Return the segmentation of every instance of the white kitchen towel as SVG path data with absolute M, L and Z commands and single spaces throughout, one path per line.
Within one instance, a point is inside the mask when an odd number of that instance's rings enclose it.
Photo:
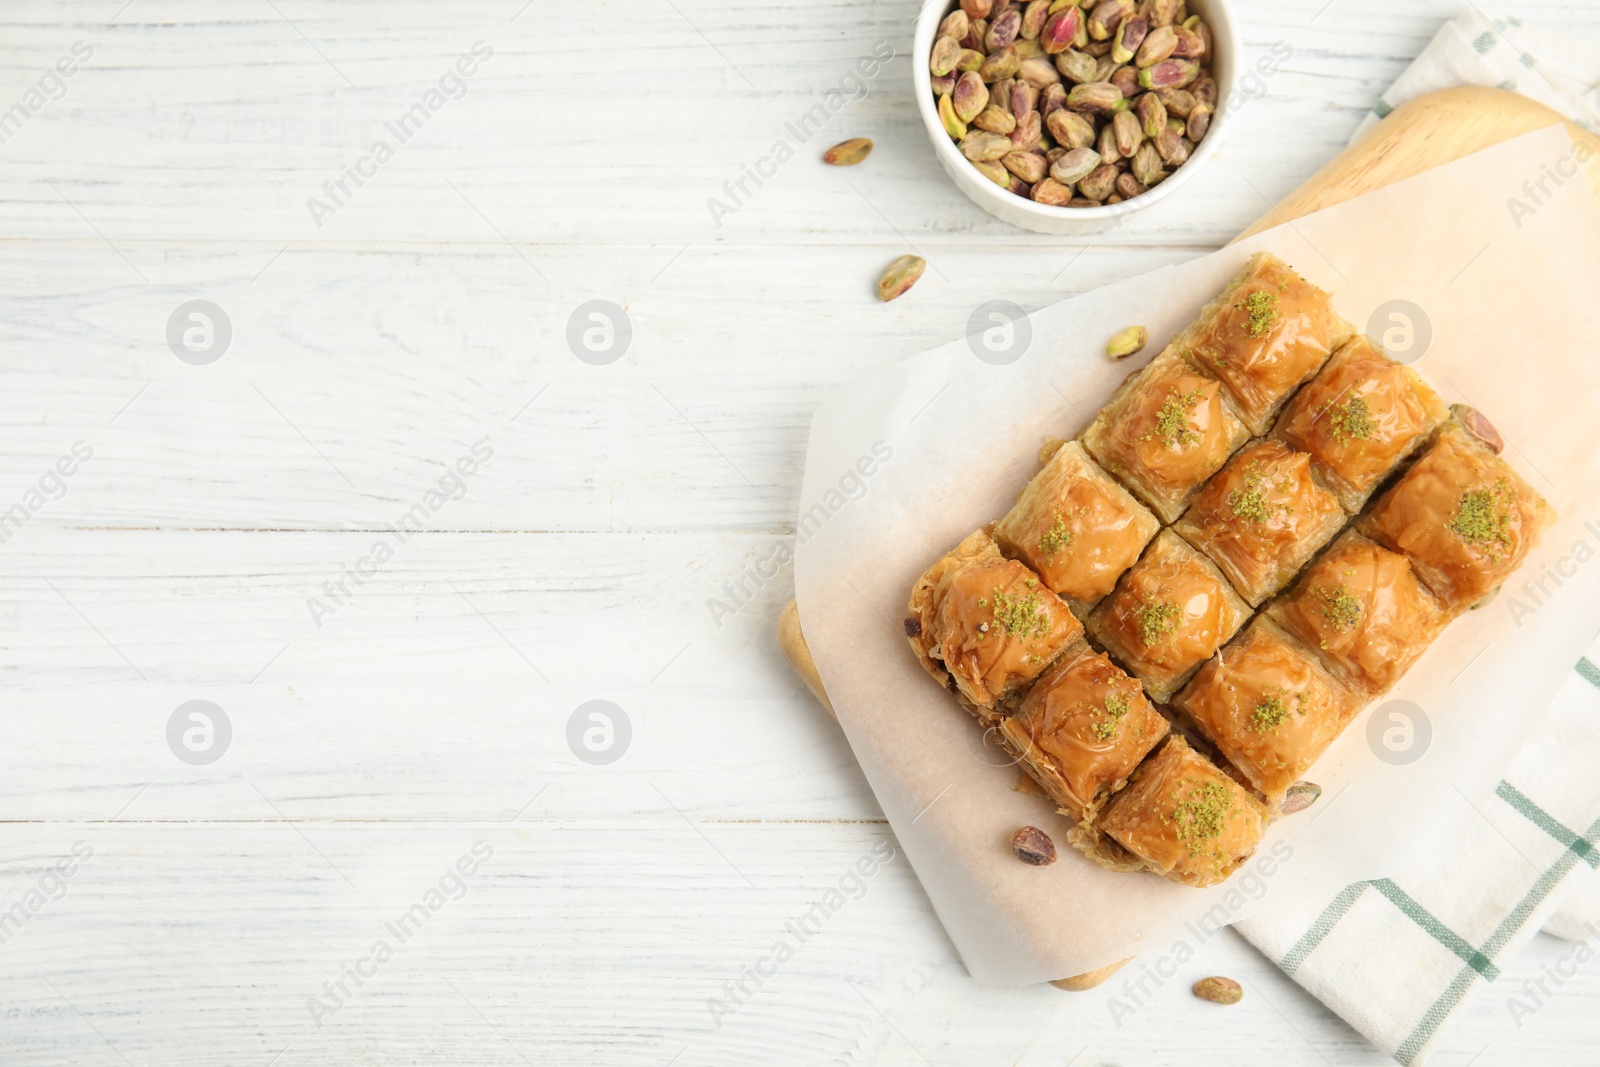
M 1461 85 L 1496 87 L 1531 97 L 1587 129 L 1600 133 L 1600 40 L 1525 24 L 1519 18 L 1494 16 L 1474 7 L 1445 25 L 1381 98 L 1355 132 L 1358 137 L 1404 102 L 1433 91 Z
M 1238 924 L 1242 934 L 1361 1033 L 1406 1065 L 1423 1063 L 1449 1017 L 1474 990 L 1496 980 L 1503 962 L 1541 929 L 1576 942 L 1600 936 L 1600 777 L 1600 644 L 1594 645 L 1560 691 L 1555 705 L 1488 802 L 1471 835 L 1412 872 L 1348 886 L 1332 898 L 1276 910 Z M 1475 8 L 1444 26 L 1362 123 L 1357 136 L 1408 99 L 1462 83 L 1498 87 L 1537 99 L 1586 128 L 1600 132 L 1600 42 L 1525 25 L 1517 18 L 1495 18 Z M 1582 543 L 1567 557 L 1573 567 L 1590 565 L 1600 552 L 1600 535 Z M 1543 998 L 1517 989 L 1512 1010 L 1536 1011 Z M 1559 576 L 1538 576 L 1548 589 L 1533 596 L 1558 595 Z

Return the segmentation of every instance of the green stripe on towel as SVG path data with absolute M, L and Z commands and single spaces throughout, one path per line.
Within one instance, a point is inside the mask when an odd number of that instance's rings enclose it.
M 1551 816 L 1508 782 L 1502 780 L 1496 790 L 1496 794 L 1516 811 L 1570 850 L 1592 868 L 1600 868 L 1600 854 L 1594 846 Z

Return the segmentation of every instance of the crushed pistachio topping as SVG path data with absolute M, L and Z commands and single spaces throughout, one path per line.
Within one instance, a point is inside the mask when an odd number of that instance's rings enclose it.
M 1214 781 L 1192 786 L 1182 797 L 1176 790 L 1172 795 L 1175 805 L 1168 819 L 1175 827 L 1176 839 L 1188 845 L 1191 857 L 1204 851 L 1205 842 L 1220 835 L 1225 828 L 1233 810 L 1233 800 L 1227 789 L 1220 783 Z M 1184 784 L 1191 784 L 1191 780 L 1185 779 Z
M 1074 535 L 1067 527 L 1062 516 L 1059 512 L 1054 515 L 1053 525 L 1039 538 L 1038 546 L 1040 553 L 1046 557 L 1053 556 L 1072 543 Z
M 1190 423 L 1190 412 L 1196 407 L 1203 395 L 1202 390 L 1197 389 L 1187 393 L 1180 393 L 1172 387 L 1167 398 L 1155 414 L 1155 429 L 1145 436 L 1158 438 L 1164 447 L 1182 449 L 1199 440 L 1201 435 Z
M 1456 512 L 1447 527 L 1469 545 L 1484 547 L 1496 544 L 1510 544 L 1509 524 L 1511 517 L 1509 506 L 1512 494 L 1508 484 L 1501 478 L 1492 487 L 1469 490 L 1461 495 Z
M 1102 741 L 1107 741 L 1113 738 L 1130 709 L 1129 699 L 1121 694 L 1113 693 L 1106 696 L 1104 703 L 1103 711 L 1097 710 L 1096 715 L 1105 717 L 1092 724 L 1091 731 L 1096 738 Z
M 1038 594 L 1011 595 L 996 587 L 994 591 L 994 618 L 1004 631 L 1010 635 L 1026 639 L 1047 636 L 1052 629 L 1049 617 L 1040 604 Z
M 1363 603 L 1349 589 L 1341 585 L 1332 589 L 1317 587 L 1312 590 L 1313 595 L 1320 601 L 1324 618 L 1336 631 L 1345 632 L 1353 628 L 1360 619 L 1363 611 Z
M 1250 721 L 1253 728 L 1259 732 L 1274 730 L 1289 719 L 1289 710 L 1282 699 L 1276 695 L 1269 694 L 1258 702 L 1252 712 Z
M 1334 442 L 1341 444 L 1349 440 L 1365 440 L 1370 438 L 1376 429 L 1376 423 L 1366 398 L 1358 395 L 1341 407 L 1331 407 L 1328 412 L 1329 418 L 1329 432 Z
M 1244 300 L 1236 304 L 1235 308 L 1247 310 L 1250 315 L 1246 324 L 1247 331 L 1252 338 L 1261 338 L 1269 332 L 1278 319 L 1277 295 L 1259 290 L 1249 294 Z
M 1245 474 L 1244 487 L 1231 490 L 1225 503 L 1235 516 L 1253 524 L 1264 524 L 1280 511 L 1291 511 L 1292 507 L 1286 502 L 1269 502 L 1263 488 L 1274 488 L 1283 493 L 1292 492 L 1293 484 L 1287 479 L 1275 487 L 1267 485 L 1267 474 L 1260 460 L 1251 463 Z
M 1154 600 L 1146 600 L 1133 610 L 1132 615 L 1137 626 L 1141 640 L 1148 648 L 1177 629 L 1181 618 L 1181 612 L 1177 605 L 1166 601 Z

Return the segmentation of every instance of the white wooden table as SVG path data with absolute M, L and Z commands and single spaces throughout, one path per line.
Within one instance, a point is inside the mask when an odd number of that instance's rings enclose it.
M 1252 53 L 1284 41 L 1295 53 L 1241 117 L 1226 154 L 1181 197 L 1105 240 L 1046 239 L 1009 230 L 961 199 L 936 168 L 909 96 L 910 58 L 902 55 L 727 218 L 706 207 L 879 41 L 906 49 L 916 4 L 662 0 L 313 3 L 309 0 L 10 0 L 0 12 L 1 133 L 0 648 L 0 1064 L 1112 1064 L 1377 1064 L 1389 1061 L 1229 932 L 1120 1030 L 1107 1013 L 1109 994 L 975 988 L 899 857 L 724 1019 L 707 1007 L 889 832 L 842 738 L 780 661 L 770 634 L 791 575 L 746 583 L 745 607 L 718 619 L 707 604 L 791 538 L 809 413 L 838 384 L 960 333 L 974 304 L 1001 295 L 1030 308 L 1217 247 L 1326 160 L 1455 4 L 1446 0 L 1251 0 L 1242 4 Z M 1600 968 L 1588 967 L 1519 1030 L 1499 988 L 1476 998 L 1435 1063 L 1590 1063 Z M 615 363 L 586 363 L 568 349 L 568 318 L 591 299 L 625 307 L 632 341 Z M 166 339 L 173 312 L 197 298 L 223 309 L 232 340 L 214 363 L 180 361 Z M 588 700 L 613 701 L 632 728 L 621 758 L 591 765 L 568 744 L 568 719 Z M 220 760 L 186 763 L 167 740 L 174 709 L 194 699 L 221 707 L 232 730 Z M 880 267 L 913 247 L 931 264 L 910 296 L 884 307 L 870 293 Z M 1524 0 L 1520 16 L 1600 34 L 1600 9 L 1584 0 Z M 1211 972 L 1244 979 L 1251 995 L 1228 1010 L 1194 1000 L 1186 983 Z M 868 165 L 842 172 L 817 162 L 825 144 L 859 134 L 878 142 Z M 1517 988 L 1563 950 L 1543 937 L 1500 982 Z M 429 498 L 477 441 L 492 460 Z M 322 187 L 358 165 L 366 176 L 334 200 Z M 386 129 L 422 102 L 404 144 Z M 471 78 L 444 77 L 481 41 Z M 408 513 L 426 533 L 389 532 Z

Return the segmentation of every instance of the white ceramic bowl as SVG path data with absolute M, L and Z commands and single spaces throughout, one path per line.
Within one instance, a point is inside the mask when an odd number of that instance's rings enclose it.
M 914 89 L 923 122 L 938 160 L 957 187 L 982 209 L 1006 222 L 1031 231 L 1056 235 L 1077 235 L 1102 232 L 1116 226 L 1122 220 L 1177 193 L 1216 152 L 1230 121 L 1229 109 L 1219 102 L 1228 101 L 1234 91 L 1240 50 L 1237 25 L 1229 0 L 1189 0 L 1188 10 L 1203 17 L 1212 31 L 1211 73 L 1218 86 L 1219 105 L 1208 132 L 1188 161 L 1147 192 L 1119 204 L 1078 208 L 1043 205 L 1004 190 L 983 176 L 961 153 L 939 121 L 928 62 L 938 26 L 953 5 L 952 0 L 927 0 L 916 25 L 912 53 Z

